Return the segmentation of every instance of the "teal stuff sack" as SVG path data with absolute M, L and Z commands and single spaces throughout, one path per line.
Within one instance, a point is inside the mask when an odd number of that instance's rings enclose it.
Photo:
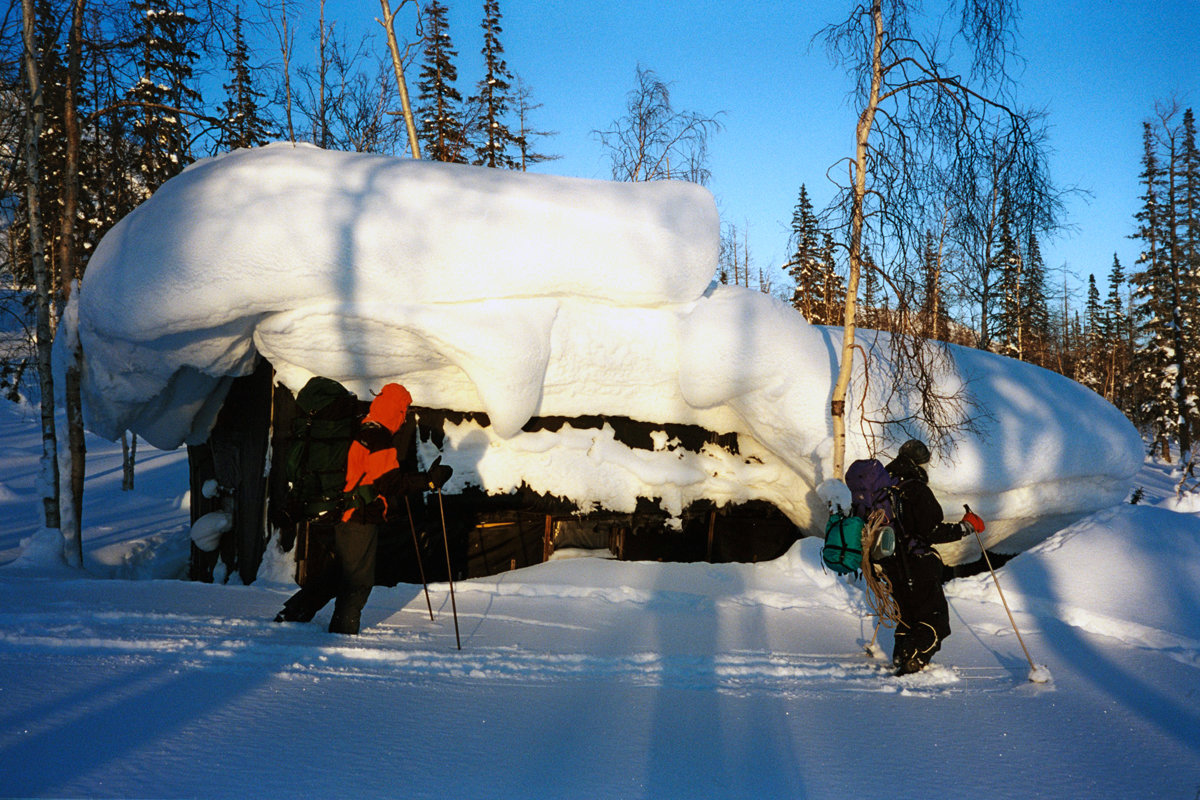
M 860 571 L 863 557 L 862 548 L 862 534 L 865 522 L 860 518 L 855 516 L 844 517 L 835 513 L 830 518 L 827 524 L 822 555 L 823 563 L 830 569 L 839 574 L 849 574 Z

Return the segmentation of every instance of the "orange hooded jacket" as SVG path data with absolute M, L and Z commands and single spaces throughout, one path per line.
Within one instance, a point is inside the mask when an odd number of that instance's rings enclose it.
M 390 443 L 381 449 L 371 450 L 357 438 L 351 445 L 348 456 L 345 489 L 345 493 L 351 493 L 363 487 L 371 487 L 384 475 L 399 468 L 397 451 Z M 412 399 L 410 393 L 401 385 L 394 383 L 386 384 L 372 402 L 369 411 L 362 424 L 377 423 L 394 436 L 404 422 Z M 341 521 L 350 521 L 360 507 L 351 502 L 343 513 Z M 383 504 L 383 518 L 387 519 L 387 502 L 383 495 L 378 495 Z

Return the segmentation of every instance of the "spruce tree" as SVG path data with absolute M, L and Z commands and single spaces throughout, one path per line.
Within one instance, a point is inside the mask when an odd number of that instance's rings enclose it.
M 932 231 L 926 230 L 922 243 L 920 265 L 920 286 L 919 313 L 923 323 L 923 329 L 931 339 L 940 339 L 936 315 L 940 299 L 939 284 L 939 263 L 937 243 Z
M 1182 337 L 1185 348 L 1184 368 L 1187 381 L 1187 397 L 1184 407 L 1191 425 L 1190 438 L 1194 442 L 1200 435 L 1200 411 L 1195 393 L 1200 377 L 1200 307 L 1200 153 L 1196 141 L 1196 127 L 1192 108 L 1187 108 L 1183 114 L 1180 135 L 1180 151 L 1176 215 L 1181 296 Z
M 1105 318 L 1104 337 L 1106 349 L 1106 378 L 1103 396 L 1131 417 L 1136 406 L 1128 380 L 1128 367 L 1132 354 L 1133 337 L 1130 322 L 1122 292 L 1125 285 L 1125 275 L 1118 256 L 1114 253 L 1113 263 L 1108 276 L 1109 291 L 1105 303 Z
M 436 0 L 431 0 L 425 10 L 426 31 L 422 65 L 419 73 L 417 117 L 423 155 L 429 159 L 446 162 L 465 163 L 468 146 L 461 110 L 462 98 L 455 86 L 457 71 L 454 60 L 458 55 L 452 44 L 447 21 L 447 8 Z
M 140 17 L 140 33 L 134 45 L 140 49 L 140 77 L 127 96 L 136 108 L 131 132 L 139 146 L 137 165 L 146 197 L 191 162 L 191 134 L 183 117 L 193 114 L 200 102 L 200 95 L 192 86 L 194 65 L 198 55 L 191 49 L 190 42 L 196 24 L 182 4 L 167 0 L 139 0 L 131 6 Z
M 484 32 L 484 44 L 481 52 L 484 58 L 484 75 L 477 85 L 477 93 L 468 100 L 469 106 L 475 110 L 473 135 L 475 156 L 474 163 L 494 168 L 517 169 L 520 165 L 518 159 L 523 147 L 522 140 L 508 128 L 508 119 L 513 102 L 512 91 L 513 78 L 503 58 L 503 48 L 498 35 L 503 32 L 500 24 L 501 16 L 498 0 L 484 0 L 484 16 L 481 26 Z
M 1024 360 L 1046 367 L 1049 362 L 1049 346 L 1052 338 L 1048 299 L 1047 295 L 1044 262 L 1036 234 L 1030 233 L 1022 261 L 1019 322 L 1021 326 L 1021 339 L 1024 344 Z
M 920 295 L 919 312 L 922 322 L 921 329 L 929 339 L 949 341 L 951 321 L 942 290 L 943 274 L 943 259 L 942 244 L 931 230 L 927 230 L 923 239 L 919 271 Z
M 814 318 L 810 321 L 816 324 L 832 325 L 841 323 L 843 309 L 845 304 L 846 286 L 845 280 L 837 270 L 835 255 L 836 245 L 830 233 L 825 233 L 820 251 L 820 293 L 819 302 L 813 307 Z
M 862 255 L 862 268 L 861 309 L 857 316 L 860 326 L 883 331 L 886 327 L 886 309 L 883 303 L 883 289 L 879 270 L 870 252 L 864 251 Z
M 1085 310 L 1081 366 L 1078 381 L 1099 394 L 1103 389 L 1104 377 L 1102 373 L 1103 364 L 1104 324 L 1104 310 L 1100 299 L 1100 295 L 1094 274 L 1089 274 Z
M 792 255 L 785 269 L 796 285 L 790 303 L 807 319 L 813 322 L 816 307 L 820 304 L 823 280 L 820 248 L 818 242 L 819 233 L 818 222 L 804 184 L 802 184 L 797 204 L 794 209 L 792 220 Z
M 992 328 L 995 334 L 994 339 L 1001 353 L 1018 359 L 1023 358 L 1023 349 L 1021 321 L 1022 260 L 1013 235 L 1009 200 L 1006 192 L 1000 208 L 1000 231 L 997 251 L 992 255 L 989 273 L 1000 275 L 1000 289 L 999 308 Z
M 1135 217 L 1140 226 L 1134 236 L 1142 242 L 1143 249 L 1138 260 L 1141 270 L 1133 274 L 1135 309 L 1140 347 L 1135 351 L 1135 375 L 1143 400 L 1139 415 L 1141 421 L 1152 429 L 1164 458 L 1171 458 L 1170 443 L 1179 440 L 1181 451 L 1190 448 L 1189 426 L 1180 422 L 1185 416 L 1182 401 L 1188 396 L 1179 390 L 1186 380 L 1182 342 L 1179 275 L 1173 218 L 1173 153 L 1167 152 L 1167 169 L 1160 164 L 1158 145 L 1152 125 L 1146 121 L 1143 128 L 1142 206 Z M 1163 118 L 1164 128 L 1169 118 Z
M 259 110 L 259 100 L 265 96 L 255 89 L 249 61 L 249 50 L 243 34 L 240 8 L 235 8 L 234 12 L 231 48 L 226 53 L 231 82 L 224 85 L 228 96 L 221 109 L 222 127 L 220 145 L 221 149 L 251 148 L 266 144 L 272 136 L 271 124 L 261 116 Z
M 543 106 L 539 103 L 535 103 L 532 98 L 532 90 L 518 77 L 517 81 L 516 110 L 519 127 L 518 140 L 520 151 L 519 167 L 523 172 L 531 165 L 557 159 L 561 156 L 539 152 L 534 146 L 535 139 L 556 135 L 554 131 L 544 131 L 533 128 L 530 118 L 530 114 Z

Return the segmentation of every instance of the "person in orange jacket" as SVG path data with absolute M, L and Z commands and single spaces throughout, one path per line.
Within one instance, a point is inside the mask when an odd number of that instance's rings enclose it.
M 403 496 L 417 489 L 440 489 L 452 474 L 452 470 L 437 459 L 427 473 L 403 472 L 400 467 L 399 433 L 412 399 L 408 391 L 397 383 L 388 383 L 375 398 L 350 447 L 347 459 L 344 510 L 334 532 L 334 547 L 340 567 L 334 610 L 329 626 L 329 632 L 354 635 L 359 632 L 361 614 L 375 581 L 375 567 L 379 525 L 389 520 L 403 504 Z

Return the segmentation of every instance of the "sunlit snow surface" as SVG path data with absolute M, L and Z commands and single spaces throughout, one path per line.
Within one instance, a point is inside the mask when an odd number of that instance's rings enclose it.
M 430 584 L 432 620 L 419 583 L 375 588 L 358 638 L 328 634 L 329 606 L 307 624 L 270 621 L 295 588 L 293 553 L 281 553 L 273 540 L 255 583 L 204 584 L 185 580 L 190 540 L 186 454 L 140 447 L 135 490 L 122 492 L 121 446 L 89 436 L 84 514 L 84 571 L 63 566 L 61 535 L 39 533 L 41 505 L 34 485 L 41 448 L 37 408 L 0 406 L 0 797 L 245 798 L 576 798 L 884 800 L 913 797 L 965 800 L 1192 798 L 1200 784 L 1200 712 L 1195 701 L 1200 668 L 1200 506 L 1197 494 L 1175 500 L 1175 466 L 1149 462 L 1135 479 L 1145 497 L 1086 516 L 996 570 L 1020 640 L 990 574 L 947 583 L 952 633 L 927 671 L 895 678 L 887 660 L 862 653 L 876 630 L 861 585 L 821 569 L 818 540 L 802 540 L 780 559 L 754 564 L 624 562 L 594 557 L 556 558 L 534 567 L 471 580 Z M 1023 647 L 1051 673 L 1052 683 L 1032 683 Z M 876 645 L 888 655 L 894 634 L 882 627 Z
M 702 187 L 680 182 L 624 184 L 320 150 L 310 146 L 279 144 L 196 162 L 108 233 L 90 262 L 78 299 L 78 331 L 85 355 L 84 387 L 88 427 L 107 439 L 131 429 L 162 449 L 204 441 L 232 377 L 247 374 L 261 353 L 293 392 L 316 373 L 340 380 L 364 398 L 390 380 L 406 384 L 418 406 L 488 413 L 492 425 L 451 430 L 446 458 L 457 470 L 449 491 L 473 482 L 490 492 L 508 492 L 523 483 L 589 507 L 632 508 L 638 496 L 657 498 L 673 514 L 699 496 L 725 501 L 768 500 L 812 533 L 825 521 L 825 509 L 813 488 L 826 478 L 832 444 L 828 407 L 842 331 L 815 327 L 778 300 L 747 289 L 710 285 L 716 270 L 720 227 L 713 199 Z M 931 482 L 952 519 L 967 502 L 988 521 L 988 543 L 1013 535 L 1032 541 L 1077 517 L 1124 500 L 1141 459 L 1140 442 L 1126 418 L 1096 395 L 1050 372 L 978 351 L 952 347 L 953 362 L 939 379 L 944 388 L 966 387 L 985 413 L 978 435 L 964 436 L 950 455 L 931 464 Z M 617 415 L 651 423 L 687 423 L 739 436 L 739 458 L 713 448 L 697 454 L 663 442 L 655 451 L 632 450 L 603 430 L 564 428 L 559 434 L 521 432 L 531 416 Z M 869 382 L 859 373 L 851 392 L 849 458 L 869 452 L 858 421 L 860 397 L 870 409 L 887 383 L 887 364 L 879 357 Z M 876 336 L 861 332 L 869 349 Z

